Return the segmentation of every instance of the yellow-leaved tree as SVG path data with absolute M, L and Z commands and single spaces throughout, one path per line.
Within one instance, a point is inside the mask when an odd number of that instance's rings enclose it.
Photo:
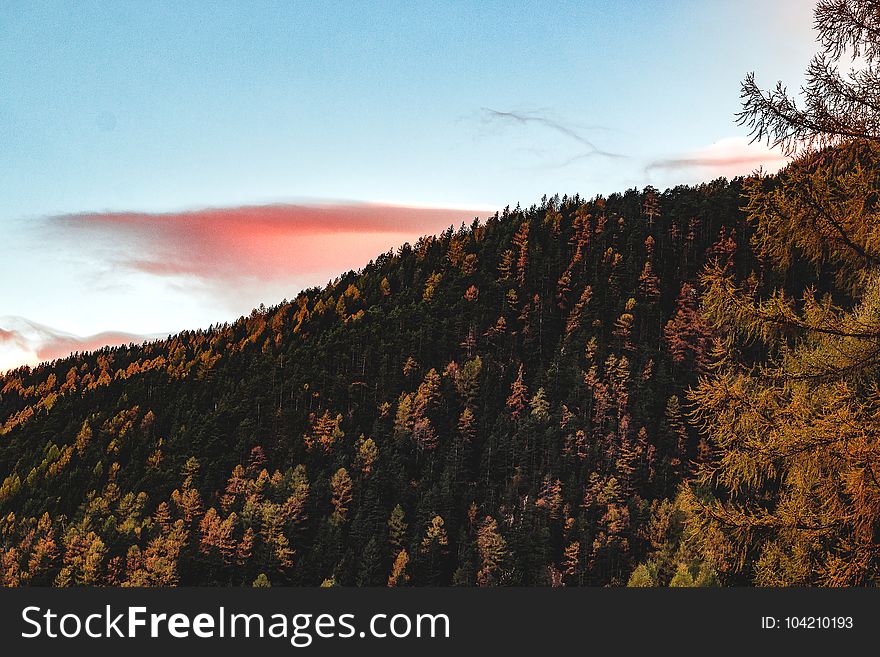
M 691 393 L 694 417 L 711 447 L 683 495 L 689 514 L 688 535 L 704 556 L 732 579 L 763 585 L 867 585 L 880 583 L 880 253 L 880 100 L 880 9 L 874 0 L 823 0 L 814 13 L 821 49 L 809 66 L 801 105 L 780 85 L 764 93 L 750 74 L 743 84 L 741 123 L 750 127 L 754 138 L 782 148 L 796 160 L 776 176 L 755 175 L 747 181 L 747 210 L 754 225 L 756 251 L 792 286 L 795 266 L 808 262 L 828 285 L 821 293 L 812 286 L 791 296 L 782 284 L 769 289 L 755 276 L 741 281 L 722 263 L 708 268 L 703 277 L 702 313 L 718 331 L 713 368 Z M 855 67 L 844 73 L 838 68 L 846 59 Z

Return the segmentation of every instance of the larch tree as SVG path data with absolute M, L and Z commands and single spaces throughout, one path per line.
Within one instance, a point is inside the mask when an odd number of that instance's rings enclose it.
M 759 89 L 752 74 L 743 82 L 741 121 L 755 136 L 800 157 L 774 178 L 757 175 L 746 181 L 747 210 L 755 227 L 758 253 L 783 274 L 805 260 L 817 270 L 835 271 L 835 289 L 822 295 L 811 287 L 793 294 L 781 285 L 769 290 L 741 283 L 721 263 L 709 266 L 703 278 L 703 312 L 722 335 L 714 371 L 692 392 L 696 419 L 710 446 L 687 493 L 693 514 L 689 529 L 708 559 L 759 585 L 866 585 L 880 582 L 880 484 L 877 471 L 880 454 L 880 221 L 878 214 L 880 128 L 880 13 L 874 0 L 825 0 L 819 3 L 814 16 L 822 51 L 808 65 L 803 107 L 790 97 L 781 83 L 767 94 Z M 854 68 L 844 74 L 838 67 L 848 59 Z
M 335 417 L 331 415 L 329 410 L 325 410 L 321 416 L 312 419 L 312 431 L 304 435 L 304 442 L 308 451 L 319 447 L 325 453 L 330 453 L 335 443 L 345 436 L 341 428 L 342 418 L 342 414 L 337 414 Z
M 460 435 L 465 441 L 470 442 L 476 437 L 476 420 L 474 415 L 470 408 L 465 408 L 459 418 L 458 425 L 458 431 Z
M 355 462 L 356 466 L 360 468 L 361 472 L 364 477 L 368 476 L 372 473 L 374 465 L 378 457 L 379 452 L 378 447 L 372 437 L 365 438 L 362 434 L 356 445 L 358 451 Z
M 507 543 L 498 530 L 497 521 L 490 516 L 486 516 L 478 529 L 476 537 L 476 543 L 480 561 L 480 566 L 476 578 L 479 586 L 491 586 L 497 583 L 500 569 L 507 555 Z
M 507 399 L 506 404 L 512 419 L 518 420 L 523 413 L 528 402 L 528 390 L 523 380 L 523 367 L 521 364 L 518 371 L 517 377 L 511 386 L 511 392 Z
M 676 311 L 664 328 L 664 333 L 667 349 L 675 364 L 681 366 L 687 371 L 702 371 L 708 362 L 713 334 L 700 309 L 700 299 L 698 291 L 690 283 L 683 283 L 676 304 Z
M 436 514 L 432 519 L 421 542 L 420 552 L 425 565 L 426 576 L 431 583 L 437 583 L 441 575 L 444 561 L 449 551 L 449 541 L 443 518 Z
M 412 438 L 420 450 L 431 451 L 437 447 L 437 437 L 436 432 L 428 414 L 429 410 L 435 405 L 439 397 L 441 380 L 439 374 L 433 368 L 427 372 L 412 401 Z
M 337 522 L 343 522 L 346 518 L 353 498 L 352 493 L 352 481 L 347 471 L 344 467 L 338 469 L 332 476 L 330 480 L 331 496 L 331 502 L 334 510 L 332 517 Z
M 387 583 L 388 587 L 397 587 L 403 585 L 409 580 L 409 576 L 406 571 L 409 560 L 408 554 L 405 549 L 401 549 L 395 558 Z

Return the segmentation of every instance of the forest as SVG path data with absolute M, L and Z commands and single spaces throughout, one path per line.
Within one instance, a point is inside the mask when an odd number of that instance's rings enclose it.
M 424 239 L 381 256 L 362 270 L 228 325 L 176 335 L 162 341 L 104 350 L 10 372 L 0 382 L 2 577 L 6 585 L 323 584 L 625 584 L 640 560 L 665 549 L 665 571 L 682 564 L 714 582 L 714 569 L 673 544 L 682 513 L 674 497 L 708 447 L 687 419 L 687 390 L 709 366 L 714 329 L 700 314 L 699 276 L 709 261 L 736 270 L 739 277 L 775 280 L 748 246 L 752 232 L 739 208 L 743 179 L 665 191 L 633 190 L 604 199 L 552 198 L 533 208 L 507 210 L 485 222 Z
M 873 468 L 880 453 L 880 250 L 877 81 L 880 47 L 871 2 L 820 2 L 816 20 L 824 50 L 810 65 L 812 101 L 800 110 L 781 87 L 766 93 L 747 77 L 740 123 L 794 156 L 784 170 L 661 190 L 649 186 L 603 197 L 551 196 L 528 208 L 517 206 L 382 254 L 362 268 L 233 322 L 141 344 L 105 349 L 6 372 L 0 381 L 0 582 L 7 586 L 705 586 L 872 585 L 879 582 L 880 486 Z M 867 64 L 860 77 L 842 78 L 833 63 L 852 48 Z
M 707 259 L 720 259 L 746 272 L 758 266 L 747 246 L 750 232 L 738 207 L 743 181 L 719 181 L 697 188 L 636 192 L 588 201 L 555 198 L 405 246 L 327 285 L 233 323 L 137 346 L 104 350 L 8 373 L 1 383 L 3 577 L 6 584 L 252 584 L 419 584 L 625 584 L 637 561 L 663 539 L 655 529 L 671 514 L 670 500 L 701 449 L 699 437 L 686 423 L 685 393 L 707 362 L 712 331 L 698 313 L 697 278 Z

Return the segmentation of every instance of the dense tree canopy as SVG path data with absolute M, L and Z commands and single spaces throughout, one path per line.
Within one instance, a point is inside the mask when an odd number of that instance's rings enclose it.
M 651 545 L 646 530 L 661 501 L 673 495 L 700 450 L 695 430 L 687 426 L 681 404 L 711 344 L 698 312 L 699 274 L 707 256 L 727 248 L 732 263 L 744 272 L 757 266 L 748 247 L 749 232 L 739 208 L 743 180 L 719 181 L 693 188 L 651 189 L 589 200 L 553 197 L 530 209 L 508 209 L 493 218 L 384 253 L 367 267 L 230 324 L 171 336 L 167 340 L 98 351 L 10 372 L 0 380 L 0 576 L 5 584 L 319 584 L 366 585 L 623 584 Z
M 554 197 L 410 243 L 330 282 L 233 322 L 144 344 L 104 349 L 6 373 L 0 380 L 0 578 L 4 585 L 463 585 L 555 585 L 710 586 L 721 584 L 875 585 L 880 579 L 880 165 L 880 13 L 874 1 L 824 0 L 815 13 L 822 51 L 809 66 L 803 108 L 780 86 L 765 94 L 750 75 L 744 83 L 742 121 L 754 134 L 799 155 L 782 172 L 666 190 L 634 189 L 605 198 Z M 848 57 L 855 68 L 844 75 L 838 65 Z

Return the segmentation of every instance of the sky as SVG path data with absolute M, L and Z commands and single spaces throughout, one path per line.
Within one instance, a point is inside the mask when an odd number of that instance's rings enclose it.
M 760 145 L 749 146 L 746 131 L 734 123 L 741 79 L 753 69 L 765 88 L 781 79 L 796 90 L 815 47 L 811 0 L 581 0 L 574 2 L 99 2 L 3 1 L 0 14 L 0 370 L 66 355 L 72 350 L 152 337 L 234 319 L 262 303 L 270 305 L 350 269 L 358 269 L 384 250 L 505 207 L 537 203 L 546 194 L 605 194 L 650 184 L 660 188 L 779 167 L 784 159 Z

